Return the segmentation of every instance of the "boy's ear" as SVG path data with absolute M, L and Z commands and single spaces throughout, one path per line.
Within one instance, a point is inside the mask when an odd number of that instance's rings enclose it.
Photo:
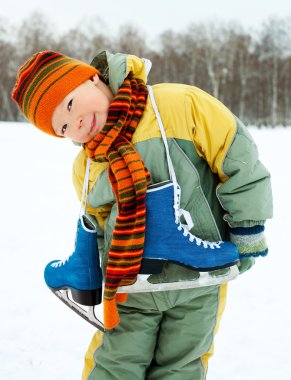
M 99 78 L 98 74 L 95 74 L 91 79 L 95 86 L 97 86 L 99 82 L 100 79 Z

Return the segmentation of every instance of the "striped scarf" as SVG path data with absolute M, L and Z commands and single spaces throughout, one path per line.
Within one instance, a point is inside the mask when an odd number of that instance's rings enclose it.
M 102 131 L 94 137 L 94 139 L 83 145 L 88 156 L 94 161 L 103 162 L 108 160 L 109 166 L 108 170 L 109 179 L 118 203 L 118 213 L 109 252 L 106 270 L 104 298 L 104 324 L 106 329 L 113 329 L 119 322 L 119 318 L 116 301 L 123 301 L 127 298 L 116 293 L 119 286 L 130 285 L 134 283 L 140 268 L 144 244 L 146 207 L 145 200 L 147 187 L 150 183 L 150 175 L 141 158 L 132 144 L 131 140 L 145 108 L 148 93 L 146 85 L 141 80 L 134 78 L 131 72 L 124 81 L 110 106 L 107 121 Z

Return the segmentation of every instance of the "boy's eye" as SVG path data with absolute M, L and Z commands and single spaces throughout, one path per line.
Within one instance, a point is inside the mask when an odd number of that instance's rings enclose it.
M 63 124 L 61 131 L 62 135 L 64 135 L 67 128 L 67 124 L 65 124 L 64 126 Z
M 67 107 L 68 111 L 70 111 L 72 106 L 73 99 L 71 99 L 68 104 Z

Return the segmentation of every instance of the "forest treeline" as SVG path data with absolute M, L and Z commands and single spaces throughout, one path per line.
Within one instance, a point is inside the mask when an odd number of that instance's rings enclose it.
M 219 99 L 247 124 L 266 125 L 291 125 L 291 18 L 280 19 L 271 18 L 254 30 L 247 30 L 235 23 L 195 23 L 190 25 L 182 32 L 167 30 L 149 41 L 138 27 L 124 25 L 112 36 L 99 18 L 73 28 L 63 33 L 57 33 L 51 21 L 42 13 L 34 12 L 17 27 L 0 18 L 0 120 L 22 120 L 17 108 L 10 98 L 18 67 L 33 53 L 46 49 L 55 50 L 90 63 L 97 52 L 104 50 L 134 54 L 151 59 L 153 66 L 149 78 L 149 84 L 164 82 L 178 82 L 194 85 L 208 92 Z

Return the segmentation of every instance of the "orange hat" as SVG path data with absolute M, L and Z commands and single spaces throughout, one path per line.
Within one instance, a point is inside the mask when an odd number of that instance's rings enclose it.
M 41 130 L 51 135 L 59 137 L 55 133 L 52 127 L 52 116 L 55 109 L 65 97 L 68 94 L 85 81 L 92 77 L 96 74 L 101 75 L 95 68 L 81 61 L 65 56 L 60 53 L 51 51 L 43 51 L 33 55 L 18 70 L 17 81 L 12 92 L 12 96 L 21 111 L 28 120 Z

